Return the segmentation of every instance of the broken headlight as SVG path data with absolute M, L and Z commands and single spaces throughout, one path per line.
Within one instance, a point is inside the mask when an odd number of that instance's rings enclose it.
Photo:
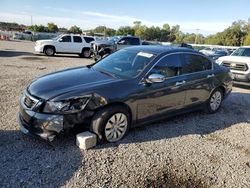
M 57 102 L 51 101 L 47 101 L 44 107 L 43 112 L 48 113 L 65 114 L 69 114 L 76 113 L 81 111 L 85 108 L 88 103 L 90 99 L 89 97 L 82 97 L 84 98 L 79 98 L 62 101 Z

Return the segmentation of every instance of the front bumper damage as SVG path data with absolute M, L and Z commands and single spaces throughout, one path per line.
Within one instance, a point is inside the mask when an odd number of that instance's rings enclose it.
M 64 119 L 63 115 L 53 115 L 37 113 L 30 110 L 20 109 L 20 111 L 18 115 L 17 114 L 17 119 L 20 126 L 20 130 L 26 135 L 35 136 L 39 137 L 48 141 L 53 141 L 56 135 L 58 135 L 63 129 Z
M 19 124 L 21 132 L 22 132 L 27 135 L 32 136 L 38 137 L 48 141 L 53 141 L 56 136 L 61 133 L 76 127 L 77 126 L 79 126 L 83 128 L 87 128 L 86 123 L 87 125 L 89 120 L 92 115 L 93 115 L 93 111 L 89 110 L 84 110 L 78 113 L 72 114 L 50 114 L 41 112 L 37 106 L 35 104 L 33 108 L 28 108 L 24 103 L 24 95 L 28 96 L 33 99 L 35 100 L 33 96 L 32 96 L 26 92 L 21 96 L 19 103 L 20 107 L 19 109 L 19 113 L 17 115 L 17 120 Z
M 116 50 L 116 46 L 114 45 L 106 44 L 92 43 L 91 46 L 91 50 L 92 58 L 96 61 L 100 60 L 101 59 L 105 56 L 109 54 L 110 54 Z

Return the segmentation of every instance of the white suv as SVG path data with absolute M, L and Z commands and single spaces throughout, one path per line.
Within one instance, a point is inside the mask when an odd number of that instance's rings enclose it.
M 92 37 L 79 35 L 71 34 L 62 34 L 64 35 L 59 35 L 58 37 L 48 40 L 40 40 L 36 41 L 35 50 L 35 51 L 40 53 L 44 53 L 48 56 L 53 56 L 55 53 L 60 54 L 58 53 L 71 54 L 78 54 L 82 57 L 86 57 L 86 58 L 90 57 L 90 42 L 96 40 Z
M 231 71 L 233 75 L 234 82 L 238 84 L 245 85 L 250 85 L 250 46 L 244 46 L 246 47 L 241 47 L 236 50 L 229 56 L 220 57 L 220 58 L 216 60 L 216 63 L 228 67 Z

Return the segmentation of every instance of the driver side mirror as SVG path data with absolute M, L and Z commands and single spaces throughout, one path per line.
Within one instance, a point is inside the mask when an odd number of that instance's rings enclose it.
M 62 42 L 64 40 L 61 38 L 57 41 Z
M 151 76 L 150 74 L 146 80 L 148 83 L 160 83 L 165 81 L 165 76 L 161 74 L 151 74 Z

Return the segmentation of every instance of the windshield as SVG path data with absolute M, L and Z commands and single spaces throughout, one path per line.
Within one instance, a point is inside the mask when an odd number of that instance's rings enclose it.
M 250 48 L 239 48 L 233 52 L 231 56 L 245 56 L 250 57 Z
M 52 40 L 58 40 L 62 35 L 63 34 L 59 35 L 56 37 L 52 38 Z
M 152 61 L 155 56 L 153 54 L 144 52 L 138 52 L 130 50 L 127 50 L 123 49 L 125 50 L 120 50 L 99 61 L 98 63 L 93 66 L 94 69 L 98 71 L 108 73 L 114 75 L 118 77 L 127 78 L 132 78 L 138 76 L 148 64 Z

